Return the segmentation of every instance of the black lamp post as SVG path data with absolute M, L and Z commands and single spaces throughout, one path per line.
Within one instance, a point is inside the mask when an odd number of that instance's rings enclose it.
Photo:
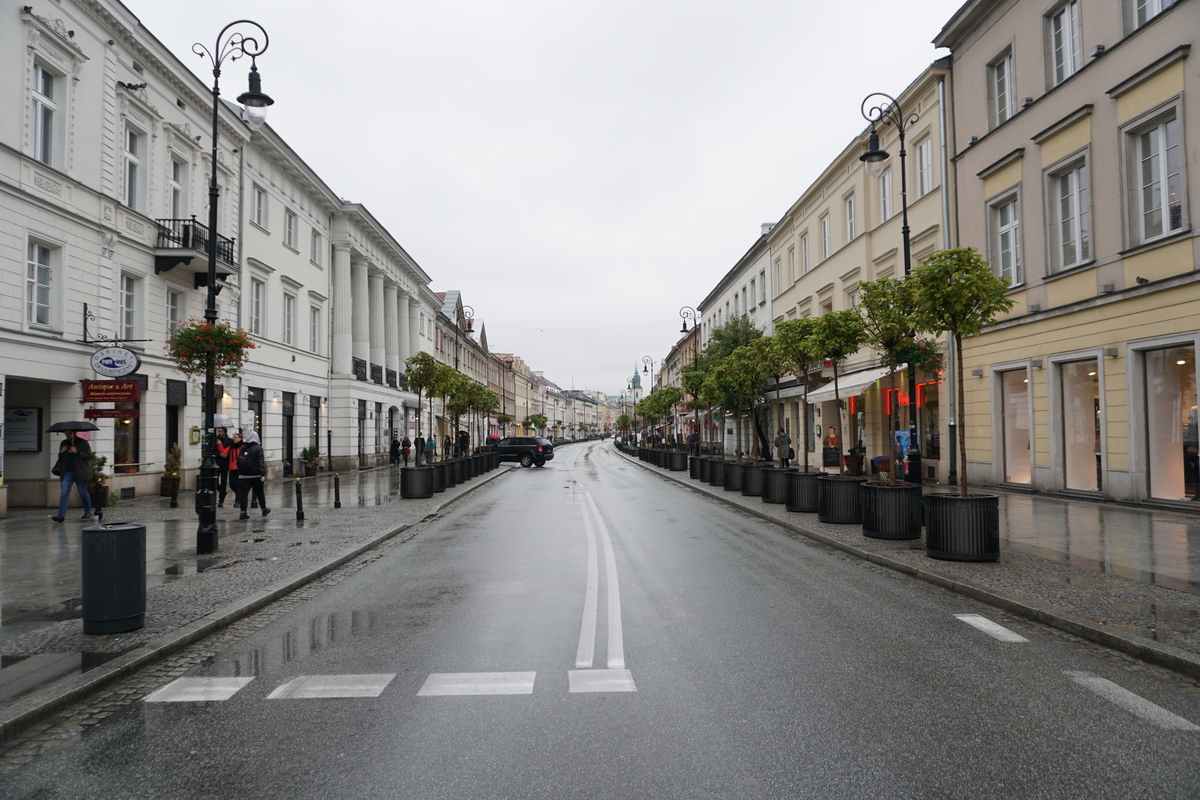
M 698 326 L 698 318 L 694 309 L 686 306 L 681 308 L 679 313 L 683 321 L 680 333 L 685 335 L 688 331 L 687 322 L 689 318 L 693 321 L 693 330 Z M 698 404 L 694 409 L 694 432 L 697 438 L 697 448 L 696 455 L 700 454 L 700 432 L 698 412 Z M 698 366 L 699 335 L 697 330 L 694 334 L 694 340 L 692 345 L 693 365 L 694 367 Z
M 911 271 L 910 227 L 908 223 L 906 190 L 907 186 L 905 161 L 906 157 L 905 142 L 906 128 L 919 120 L 917 113 L 906 117 L 895 98 L 883 93 L 873 93 L 865 98 L 861 106 L 861 112 L 864 118 L 871 123 L 867 152 L 859 156 L 873 176 L 878 177 L 889 154 L 880 148 L 876 125 L 894 125 L 898 133 L 901 183 L 902 231 L 904 274 L 907 279 Z M 918 438 L 916 369 L 910 361 L 908 366 L 910 438 L 907 453 L 906 481 L 919 484 L 922 458 Z
M 213 85 L 212 146 L 210 168 L 208 235 L 207 245 L 208 253 L 206 292 L 205 321 L 211 325 L 217 321 L 216 296 L 218 291 L 216 266 L 219 187 L 217 181 L 218 131 L 220 99 L 219 81 L 222 65 L 226 59 L 232 61 L 244 56 L 250 56 L 249 90 L 236 98 L 243 106 L 246 122 L 255 130 L 265 122 L 267 109 L 274 101 L 262 92 L 260 77 L 256 67 L 256 57 L 264 53 L 269 44 L 269 38 L 260 24 L 249 20 L 238 20 L 225 26 L 218 35 L 215 47 L 211 50 L 199 43 L 193 45 L 193 52 L 209 59 L 213 66 Z M 207 364 L 204 388 L 204 443 L 199 485 L 196 495 L 196 505 L 199 521 L 197 536 L 197 554 L 212 553 L 218 549 L 218 534 L 216 520 L 216 501 L 219 470 L 215 458 L 215 374 L 213 358 L 210 353 Z M 254 26 L 261 35 L 261 48 L 258 35 L 250 36 L 230 29 L 240 25 Z

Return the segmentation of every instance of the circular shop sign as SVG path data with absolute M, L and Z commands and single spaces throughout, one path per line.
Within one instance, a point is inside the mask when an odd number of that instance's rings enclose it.
M 100 349 L 91 357 L 90 365 L 94 372 L 102 376 L 112 378 L 118 378 L 126 376 L 137 371 L 141 366 L 140 358 L 136 353 L 126 348 L 113 346 Z

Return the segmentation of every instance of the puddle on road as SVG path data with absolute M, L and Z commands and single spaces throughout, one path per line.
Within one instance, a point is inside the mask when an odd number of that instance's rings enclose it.
M 91 670 L 117 657 L 121 653 L 100 653 L 69 652 L 23 656 L 0 656 L 0 703 L 12 702 L 56 681 Z

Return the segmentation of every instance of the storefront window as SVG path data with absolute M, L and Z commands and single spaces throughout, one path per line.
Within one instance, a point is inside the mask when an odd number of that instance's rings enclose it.
M 114 403 L 115 409 L 128 410 L 132 412 L 128 417 L 114 419 L 114 448 L 113 473 L 130 473 L 137 472 L 140 459 L 140 403 L 126 403 Z
M 1100 418 L 1098 366 L 1096 359 L 1061 365 L 1063 448 L 1065 489 L 1099 491 L 1102 487 L 1100 464 Z
M 1001 394 L 1002 440 L 1005 482 L 1027 484 L 1031 482 L 1031 422 L 1027 369 L 1001 372 Z
M 1174 500 L 1192 500 L 1196 498 L 1200 474 L 1197 451 L 1197 396 L 1194 346 L 1185 346 L 1145 352 L 1146 382 L 1146 424 L 1150 485 L 1150 495 L 1155 498 Z
M 921 437 L 920 444 L 924 458 L 936 460 L 941 458 L 940 447 L 940 418 L 939 385 L 936 381 L 922 384 L 918 384 L 918 406 Z

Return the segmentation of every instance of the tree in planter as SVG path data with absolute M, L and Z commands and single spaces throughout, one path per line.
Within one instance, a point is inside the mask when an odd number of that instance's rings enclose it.
M 704 407 L 701 401 L 701 396 L 704 384 L 705 374 L 697 358 L 695 363 L 684 366 L 681 371 L 681 382 L 683 390 L 690 398 L 688 402 L 688 409 L 694 412 L 694 427 L 697 438 L 697 455 L 701 455 L 700 442 L 700 410 Z
M 801 426 L 804 430 L 803 450 L 804 454 L 804 473 L 810 472 L 809 458 L 811 433 L 807 415 L 809 383 L 809 373 L 822 360 L 815 337 L 816 318 L 799 318 L 780 322 L 776 325 L 774 338 L 778 348 L 789 362 L 789 367 L 805 387 L 803 421 Z
M 476 442 L 484 442 L 486 438 L 483 434 L 483 420 L 492 414 L 499 403 L 497 396 L 491 391 L 481 384 L 472 383 L 468 391 L 471 409 L 476 415 L 477 433 Z
M 618 430 L 627 436 L 632 424 L 632 418 L 627 414 L 623 413 L 617 417 L 616 423 Z
M 300 461 L 304 464 L 306 475 L 310 475 L 315 474 L 320 458 L 319 448 L 315 445 L 310 445 L 302 449 L 300 455 Z
M 442 366 L 432 355 L 425 351 L 421 351 L 406 359 L 405 363 L 409 386 L 417 391 L 418 396 L 417 417 L 417 437 L 422 437 L 420 412 L 422 393 L 426 393 L 436 388 L 438 379 Z M 418 464 L 422 455 L 418 454 Z
M 780 398 L 780 384 L 784 375 L 788 374 L 791 366 L 790 360 L 782 342 L 773 336 L 757 339 L 749 345 L 755 354 L 764 378 L 771 378 L 775 384 L 776 404 L 776 416 L 779 421 L 779 429 L 783 427 L 783 419 L 782 402 Z M 779 460 L 781 469 L 783 460 L 787 456 L 786 452 L 781 452 Z
M 722 448 L 722 458 L 724 457 L 723 446 L 723 437 L 724 419 L 728 412 L 728 399 L 735 390 L 735 386 L 731 380 L 727 370 L 722 362 L 714 362 L 706 372 L 701 395 L 701 399 L 709 408 L 720 408 L 721 425 L 720 429 L 713 428 L 713 447 L 717 442 L 719 429 Z
M 928 332 L 945 331 L 950 334 L 954 348 L 955 376 L 958 415 L 962 416 L 965 405 L 965 393 L 963 380 L 962 337 L 977 335 L 994 323 L 997 316 L 1011 310 L 1016 303 L 1005 296 L 1009 288 L 1007 282 L 993 274 L 986 259 L 974 248 L 956 248 L 935 252 L 911 273 L 916 303 L 916 316 L 920 329 Z M 959 436 L 959 454 L 962 471 L 960 497 L 968 497 L 965 437 Z
M 654 393 L 656 397 L 656 406 L 661 417 L 670 419 L 672 408 L 683 402 L 684 398 L 683 390 L 675 386 L 666 386 Z M 678 439 L 678 429 L 676 429 L 676 436 Z
M 842 423 L 840 389 L 837 383 L 837 363 L 858 350 L 865 340 L 865 331 L 862 319 L 854 309 L 844 309 L 825 314 L 817 318 L 813 333 L 814 348 L 823 358 L 832 361 L 834 374 L 836 431 L 840 433 L 842 429 Z M 839 453 L 838 465 L 839 475 L 844 475 L 845 470 L 844 462 Z
M 452 417 L 456 437 L 461 417 L 468 415 L 470 410 L 470 399 L 472 387 L 477 385 L 460 373 L 455 372 L 459 379 L 452 381 L 445 403 L 445 409 Z M 468 419 L 468 437 L 470 436 Z M 455 439 L 455 446 L 457 449 L 457 439 Z
M 503 428 L 509 424 L 512 420 L 512 417 L 506 414 L 497 415 L 497 423 Z
M 540 431 L 544 436 L 548 421 L 548 419 L 544 415 L 535 413 L 529 416 L 529 423 L 535 430 Z
M 165 496 L 172 496 L 172 489 L 171 482 L 173 478 L 179 478 L 182 456 L 182 452 L 178 442 L 172 444 L 164 461 L 164 470 L 160 487 L 160 495 Z

